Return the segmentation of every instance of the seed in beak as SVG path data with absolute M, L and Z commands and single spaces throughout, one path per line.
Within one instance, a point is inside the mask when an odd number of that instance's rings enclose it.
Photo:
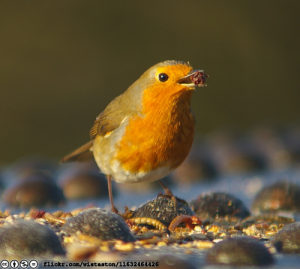
M 204 85 L 205 81 L 205 78 L 210 76 L 205 74 L 205 73 L 201 71 L 198 71 L 196 72 L 190 76 L 190 79 L 196 86 L 201 87 L 206 86 Z

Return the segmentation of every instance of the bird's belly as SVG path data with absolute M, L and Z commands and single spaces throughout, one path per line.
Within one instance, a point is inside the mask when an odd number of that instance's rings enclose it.
M 131 172 L 122 168 L 122 165 L 117 161 L 112 164 L 111 171 L 112 169 L 112 175 L 114 180 L 119 183 L 129 183 L 146 182 L 155 181 L 161 179 L 169 174 L 172 170 L 168 167 L 162 167 L 152 170 L 145 172 L 141 171 L 135 172 Z
M 101 171 L 107 175 L 111 175 L 116 182 L 124 182 L 129 183 L 159 180 L 167 175 L 181 164 L 188 154 L 192 144 L 194 132 L 194 122 L 188 121 L 189 125 L 179 124 L 171 126 L 164 125 L 163 128 L 159 128 L 159 132 L 155 131 L 155 126 L 151 124 L 146 124 L 138 118 L 130 124 L 121 126 L 107 136 L 99 136 L 95 139 L 93 149 L 95 159 Z

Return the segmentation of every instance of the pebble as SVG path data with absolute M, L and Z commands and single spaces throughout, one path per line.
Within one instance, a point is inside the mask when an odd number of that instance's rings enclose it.
M 256 196 L 253 202 L 252 207 L 252 211 L 259 213 L 262 212 L 272 212 L 282 210 L 296 211 L 300 211 L 300 185 L 286 181 L 282 180 L 275 183 L 262 189 Z
M 295 253 L 300 254 L 300 222 L 297 222 L 286 226 L 275 235 L 272 241 L 272 243 L 279 252 L 288 253 Z
M 93 208 L 84 210 L 76 216 L 71 218 L 68 218 L 66 222 L 62 227 L 62 230 L 67 234 L 76 234 L 78 230 L 83 234 L 91 236 L 98 238 L 102 240 L 108 240 L 119 239 L 125 242 L 131 242 L 135 241 L 135 239 L 129 229 L 129 228 L 123 219 L 118 215 L 109 211 L 103 209 L 97 208 Z
M 168 227 L 174 218 L 180 215 L 187 215 L 191 216 L 195 215 L 191 208 L 186 204 L 182 201 L 177 200 L 177 205 L 175 210 L 174 208 L 174 204 L 172 200 L 171 199 L 159 197 L 155 199 L 151 200 L 144 204 L 134 211 L 132 218 L 151 218 L 159 221 L 163 224 Z
M 51 178 L 42 174 L 37 175 L 33 175 L 26 178 L 9 187 L 4 191 L 3 195 L 2 200 L 9 205 L 18 207 L 47 206 L 51 206 L 58 205 L 64 202 L 65 198 L 62 191 Z
M 18 219 L 9 225 L 6 225 L 2 228 L 0 228 L 0 251 L 1 257 L 38 257 L 53 257 L 53 255 L 64 255 L 65 252 L 56 234 L 49 228 L 45 226 L 39 224 L 33 221 L 29 221 Z
M 239 266 L 246 265 L 269 265 L 273 263 L 274 259 L 272 255 L 264 245 L 256 240 L 249 237 L 240 237 L 238 238 L 228 238 L 217 244 L 207 252 L 206 258 L 206 262 L 210 264 L 222 264 Z
M 240 218 L 242 219 L 249 216 L 250 214 L 249 210 L 245 206 L 242 201 L 230 194 L 218 192 L 205 194 L 200 195 L 196 200 L 191 201 L 190 205 L 200 219 L 210 217 L 215 218 L 226 217 L 224 216 Z
M 72 200 L 97 198 L 108 197 L 107 179 L 106 179 L 105 175 L 99 172 L 99 168 L 93 163 L 79 164 L 73 165 L 60 174 L 58 178 L 59 185 L 62 187 L 64 194 L 66 198 Z

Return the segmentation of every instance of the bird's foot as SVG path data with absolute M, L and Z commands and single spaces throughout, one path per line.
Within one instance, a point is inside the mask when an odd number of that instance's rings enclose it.
M 131 211 L 127 206 L 123 207 L 125 208 L 125 212 L 123 213 L 118 213 L 122 218 L 126 220 L 131 218 L 134 212 L 135 211 Z
M 116 207 L 112 205 L 111 208 L 111 212 L 118 214 L 119 212 Z
M 168 193 L 163 194 L 161 193 L 158 194 L 157 198 L 164 198 L 172 200 L 174 206 L 174 210 L 176 211 L 177 203 L 177 197 L 175 197 L 170 191 L 170 194 Z
M 174 196 L 173 194 L 166 186 L 162 181 L 163 180 L 159 180 L 160 185 L 161 185 L 164 190 L 165 194 L 158 194 L 157 198 L 162 197 L 162 198 L 166 198 L 172 200 L 174 205 L 174 209 L 176 212 L 177 205 L 177 201 L 184 204 L 188 205 L 187 202 L 179 198 Z
M 172 201 L 174 205 L 174 209 L 176 212 L 177 204 L 178 202 L 183 204 L 188 205 L 188 203 L 186 201 L 175 196 L 170 192 L 171 194 L 164 193 L 166 194 L 159 193 L 157 197 L 158 198 L 164 198 L 172 200 Z

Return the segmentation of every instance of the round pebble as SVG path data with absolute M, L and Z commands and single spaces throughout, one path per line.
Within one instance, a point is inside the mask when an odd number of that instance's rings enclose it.
M 242 201 L 230 194 L 224 193 L 219 193 L 215 192 L 217 193 L 202 194 L 195 200 L 190 203 L 191 207 L 199 218 L 204 218 L 209 217 L 216 218 L 228 216 L 240 218 L 242 219 L 249 216 L 250 214 L 249 210 L 245 207 Z
M 51 229 L 43 225 L 41 225 L 33 221 L 29 221 L 18 219 L 6 225 L 0 229 L 0 253 L 2 257 L 4 256 L 31 257 L 37 256 L 42 257 L 49 257 L 55 255 L 64 255 L 65 253 L 64 249 L 63 249 L 58 237 Z
M 262 189 L 256 196 L 252 205 L 252 210 L 254 211 L 263 212 L 283 210 L 300 211 L 300 186 L 296 184 L 286 181 L 279 181 L 275 183 Z
M 132 216 L 132 218 L 150 218 L 155 219 L 159 221 L 168 227 L 174 218 L 180 215 L 187 215 L 191 216 L 195 215 L 195 214 L 190 207 L 186 204 L 185 204 L 183 200 L 181 201 L 177 199 L 177 205 L 175 210 L 174 205 L 172 199 L 160 197 L 149 201 L 141 206 L 137 209 L 135 211 Z
M 108 195 L 107 180 L 104 174 L 99 172 L 99 167 L 95 168 L 93 164 L 88 163 L 86 164 L 73 165 L 61 174 L 58 179 L 59 184 L 62 188 L 65 195 L 67 199 L 77 199 L 98 198 L 107 197 Z
M 277 233 L 274 237 L 272 241 L 272 243 L 279 252 L 288 253 L 295 253 L 299 254 L 300 252 L 300 222 L 296 222 L 285 227 Z
M 96 237 L 103 240 L 108 240 L 119 239 L 125 242 L 131 242 L 135 241 L 135 239 L 130 231 L 128 226 L 122 218 L 118 215 L 109 211 L 103 209 L 97 208 L 89 209 L 83 211 L 76 216 L 72 218 L 68 218 L 66 223 L 63 225 L 62 230 L 67 234 L 74 234 L 78 231 L 82 233 L 87 235 Z
M 206 256 L 206 262 L 210 264 L 215 264 L 238 265 L 268 265 L 273 264 L 274 260 L 272 255 L 263 244 L 254 239 L 245 237 L 238 238 L 229 238 L 222 241 L 209 250 Z
M 27 207 L 36 206 L 44 206 L 57 205 L 65 201 L 65 198 L 62 191 L 51 179 L 44 175 L 40 174 L 31 176 L 21 181 L 15 182 L 17 183 L 7 188 L 3 194 L 2 198 L 4 202 L 10 205 L 15 206 Z

